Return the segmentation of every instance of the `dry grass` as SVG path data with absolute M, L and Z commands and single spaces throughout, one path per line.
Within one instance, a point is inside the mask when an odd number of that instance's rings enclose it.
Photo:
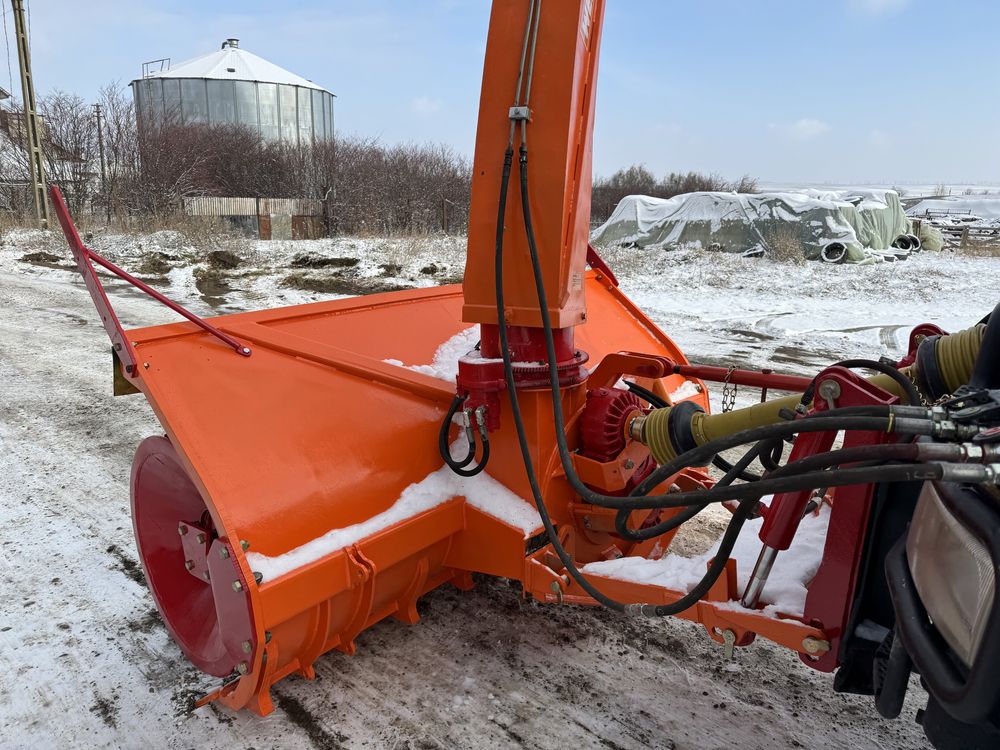
M 1000 258 L 1000 241 L 984 242 L 968 241 L 962 245 L 951 248 L 958 255 L 969 257 L 987 257 Z
M 806 262 L 805 248 L 795 227 L 787 224 L 775 224 L 768 227 L 762 234 L 768 250 L 766 257 L 773 262 L 802 264 Z

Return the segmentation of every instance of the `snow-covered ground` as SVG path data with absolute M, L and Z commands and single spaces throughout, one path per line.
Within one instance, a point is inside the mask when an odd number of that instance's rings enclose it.
M 1000 193 L 987 195 L 957 196 L 924 199 L 912 206 L 908 211 L 909 216 L 916 218 L 927 216 L 933 217 L 933 223 L 947 225 L 960 225 L 1000 227 Z
M 288 678 L 275 691 L 277 710 L 266 719 L 210 708 L 188 712 L 189 701 L 211 685 L 188 664 L 166 633 L 141 579 L 128 514 L 128 480 L 132 450 L 159 426 L 141 397 L 112 399 L 107 339 L 61 241 L 33 232 L 17 232 L 0 242 L 0 674 L 0 747 L 403 747 L 818 748 L 925 748 L 912 696 L 898 722 L 879 720 L 868 698 L 833 694 L 830 676 L 812 672 L 792 654 L 760 640 L 728 662 L 700 628 L 681 621 L 636 622 L 603 611 L 527 603 L 504 581 L 482 579 L 471 594 L 441 588 L 421 600 L 419 625 L 384 622 L 359 636 L 357 656 L 329 653 L 316 662 L 317 682 Z M 956 329 L 978 319 L 996 303 L 999 260 L 922 253 L 905 262 L 863 267 L 776 263 L 697 251 L 662 253 L 612 249 L 607 258 L 626 290 L 696 361 L 745 364 L 807 374 L 835 358 L 901 353 L 909 326 L 926 320 Z M 440 283 L 461 276 L 465 243 L 456 237 L 415 240 L 344 239 L 309 242 L 228 243 L 229 256 L 209 256 L 170 232 L 140 237 L 95 236 L 93 246 L 199 313 L 209 314 L 296 303 L 361 290 Z M 127 328 L 171 320 L 170 313 L 114 281 L 107 286 Z

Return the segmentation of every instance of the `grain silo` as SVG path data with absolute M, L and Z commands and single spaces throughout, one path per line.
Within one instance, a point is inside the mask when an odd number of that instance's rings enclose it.
M 312 82 L 288 71 L 240 47 L 238 39 L 230 38 L 217 51 L 174 65 L 167 59 L 144 64 L 142 77 L 131 82 L 139 124 L 157 126 L 169 124 L 241 125 L 257 131 L 267 140 L 303 145 L 334 139 L 333 94 Z

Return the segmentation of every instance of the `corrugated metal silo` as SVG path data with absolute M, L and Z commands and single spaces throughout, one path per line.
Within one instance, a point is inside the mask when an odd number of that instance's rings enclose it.
M 159 70 L 150 70 L 144 65 L 144 76 L 131 82 L 139 122 L 144 125 L 161 126 L 175 124 L 242 125 L 260 133 L 267 140 L 304 145 L 334 139 L 334 95 L 316 84 L 239 47 L 238 39 L 232 38 L 223 42 L 221 49 L 174 66 L 165 65 Z

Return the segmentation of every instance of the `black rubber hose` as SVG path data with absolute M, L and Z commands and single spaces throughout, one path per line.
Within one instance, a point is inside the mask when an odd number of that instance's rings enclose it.
M 757 499 L 749 499 L 741 501 L 723 536 L 718 549 L 702 579 L 685 595 L 671 604 L 663 605 L 654 605 L 646 604 L 638 605 L 635 609 L 643 615 L 661 617 L 679 614 L 699 602 L 704 595 L 709 591 L 724 571 L 743 526 L 757 506 Z
M 672 500 L 651 502 L 650 498 L 636 497 L 627 499 L 621 507 L 635 510 L 652 508 L 681 507 L 704 502 L 722 502 L 736 499 L 759 498 L 765 495 L 827 487 L 834 487 L 877 482 L 904 482 L 942 479 L 943 473 L 943 464 L 935 462 L 841 468 L 800 473 L 778 477 L 766 477 L 758 482 L 677 493 L 671 495 Z
M 913 443 L 893 443 L 876 446 L 857 446 L 806 457 L 780 468 L 773 474 L 765 478 L 768 480 L 790 475 L 795 476 L 806 472 L 865 460 L 865 464 L 859 464 L 854 467 L 868 468 L 879 465 L 887 461 L 903 461 L 916 459 L 918 455 L 918 446 Z M 677 526 L 672 524 L 681 514 L 656 525 L 644 529 L 630 530 L 618 521 L 622 518 L 627 519 L 630 510 L 620 510 L 616 516 L 616 530 L 631 541 L 645 541 L 672 530 Z M 744 458 L 751 455 L 755 450 L 766 450 L 766 446 L 759 443 Z M 695 506 L 699 511 L 718 500 L 701 503 Z M 693 517 L 697 513 L 693 513 L 688 517 Z
M 761 464 L 767 472 L 772 472 L 780 469 L 780 462 L 783 456 L 785 442 L 781 439 L 771 439 L 773 440 L 763 441 L 767 444 L 762 448 L 759 458 Z
M 649 403 L 656 408 L 666 408 L 671 405 L 655 393 L 635 383 L 629 381 L 625 381 L 627 388 L 633 393 Z
M 456 394 L 439 431 L 438 441 L 439 452 L 444 461 L 455 474 L 465 477 L 476 476 L 485 469 L 490 457 L 490 445 L 488 435 L 482 435 L 482 454 L 478 463 L 471 469 L 466 468 L 476 457 L 476 448 L 474 442 L 470 444 L 468 456 L 460 460 L 453 459 L 450 454 L 448 439 L 451 422 L 459 407 L 465 398 Z
M 524 467 L 535 505 L 550 543 L 567 572 L 578 585 L 597 602 L 615 611 L 624 612 L 627 605 L 606 595 L 590 583 L 577 568 L 573 559 L 560 542 L 557 531 L 548 512 L 534 468 L 520 406 L 509 348 L 506 322 L 503 277 L 503 241 L 507 194 L 514 149 L 508 146 L 505 155 L 498 210 L 495 257 L 495 290 L 497 310 L 499 344 L 503 361 L 505 378 L 513 420 Z
M 716 454 L 712 459 L 712 464 L 718 469 L 727 474 L 733 470 L 734 465 L 720 455 Z M 761 475 L 755 473 L 745 469 L 739 472 L 738 478 L 742 481 L 749 482 L 757 481 L 761 479 Z
M 679 513 L 655 526 L 658 530 L 657 535 L 664 534 L 677 528 L 697 515 L 713 503 L 701 503 L 689 506 Z M 645 536 L 643 529 L 635 530 L 628 528 L 628 521 L 632 511 L 623 509 L 616 514 L 615 523 L 616 530 L 621 537 L 634 541 L 642 541 L 650 537 Z M 762 445 L 758 444 L 746 452 L 733 467 L 715 486 L 729 486 L 742 470 L 756 459 Z
M 491 452 L 490 447 L 490 443 L 488 439 L 482 440 L 482 454 L 478 463 L 472 469 L 451 467 L 453 472 L 458 475 L 464 477 L 472 477 L 481 473 L 486 467 L 489 461 Z
M 573 559 L 561 545 L 538 486 L 523 423 L 507 344 L 506 323 L 504 315 L 502 269 L 503 207 L 498 220 L 498 235 L 495 270 L 496 279 L 498 326 L 506 380 L 520 449 L 535 503 L 549 538 L 567 573 L 595 600 L 612 609 L 622 612 L 641 610 L 641 605 L 626 605 L 605 595 L 590 583 L 577 568 Z M 527 186 L 527 151 L 522 142 L 520 153 L 522 208 L 545 337 L 556 427 L 556 437 L 561 459 L 570 482 L 583 497 L 598 496 L 587 489 L 573 471 L 566 438 L 560 398 L 560 389 L 554 342 L 531 220 Z M 685 596 L 663 610 L 662 615 L 676 614 L 696 603 L 711 587 L 725 568 L 725 558 L 719 565 L 717 560 L 695 588 Z M 738 512 L 731 521 L 724 540 L 731 538 L 729 553 L 749 512 L 741 517 Z M 753 508 L 757 503 L 746 503 Z
M 450 427 L 454 418 L 465 399 L 457 394 L 453 399 L 439 430 L 438 441 L 439 453 L 447 465 L 453 470 L 461 469 L 469 465 L 475 458 L 475 444 L 470 442 L 468 454 L 461 460 L 454 459 L 451 455 L 449 447 Z
M 715 453 L 742 445 L 770 439 L 781 439 L 805 432 L 817 432 L 847 430 L 886 432 L 890 426 L 889 417 L 851 417 L 843 418 L 828 415 L 836 413 L 829 412 L 792 421 L 776 423 L 752 428 L 722 437 L 681 454 L 657 469 L 630 493 L 632 497 L 646 495 L 652 489 L 684 468 L 704 463 Z M 616 502 L 622 498 L 606 497 L 607 501 Z M 670 496 L 648 496 L 653 499 Z M 884 407 L 886 415 L 890 414 L 888 407 Z

